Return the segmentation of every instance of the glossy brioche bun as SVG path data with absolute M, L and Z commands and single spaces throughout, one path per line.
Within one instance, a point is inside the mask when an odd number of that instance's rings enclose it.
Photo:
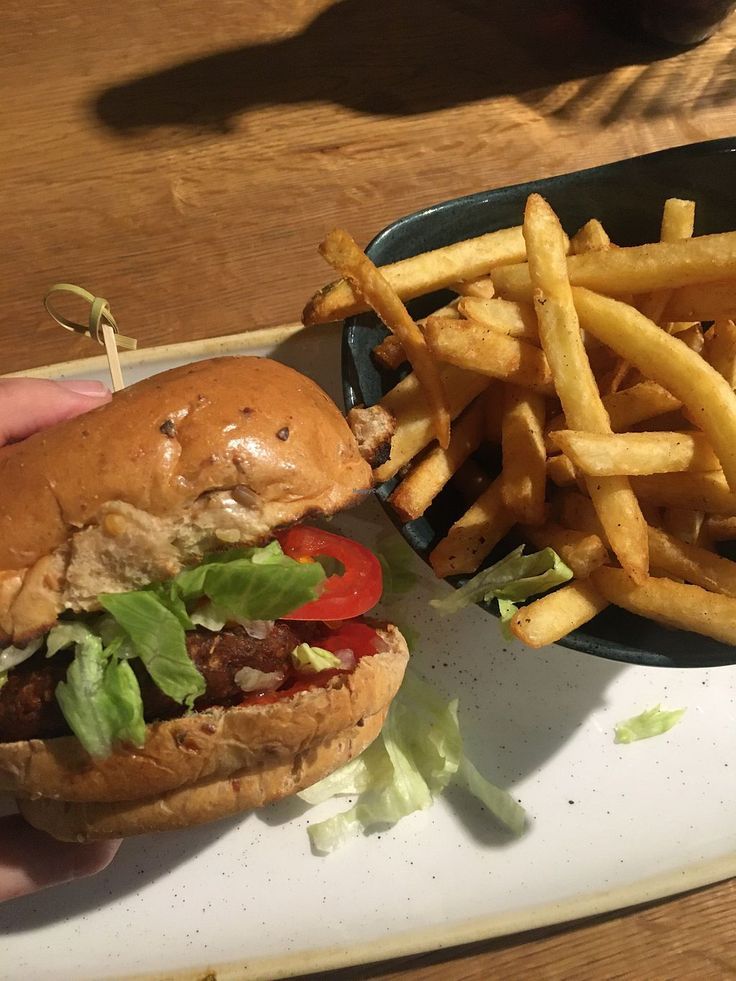
M 291 524 L 312 513 L 331 514 L 355 502 L 372 483 L 371 467 L 361 458 L 354 436 L 334 403 L 313 381 L 283 364 L 257 357 L 224 357 L 185 365 L 153 376 L 114 395 L 112 402 L 0 450 L 0 574 L 27 568 L 64 545 L 75 531 L 98 522 L 101 508 L 110 501 L 122 501 L 155 516 L 181 512 L 209 491 L 245 487 L 260 503 L 269 528 Z
M 235 772 L 229 776 L 202 781 L 173 790 L 159 797 L 130 802 L 106 803 L 73 803 L 42 798 L 18 800 L 19 810 L 30 824 L 62 841 L 82 842 L 125 837 L 153 832 L 180 829 L 219 819 L 282 799 L 313 784 L 362 752 L 378 735 L 388 710 L 387 705 L 377 713 L 321 742 L 309 745 L 284 762 L 268 764 Z
M 259 771 L 279 764 L 288 766 L 311 746 L 319 744 L 377 714 L 389 705 L 400 686 L 409 655 L 404 639 L 396 627 L 390 625 L 377 628 L 384 650 L 359 659 L 354 671 L 334 675 L 324 687 L 309 688 L 267 704 L 208 709 L 172 720 L 148 724 L 146 742 L 142 748 L 122 746 L 102 760 L 93 760 L 74 736 L 0 744 L 0 790 L 21 797 L 43 797 L 51 800 L 104 803 L 139 800 L 166 793 L 180 787 L 230 775 L 238 770 Z

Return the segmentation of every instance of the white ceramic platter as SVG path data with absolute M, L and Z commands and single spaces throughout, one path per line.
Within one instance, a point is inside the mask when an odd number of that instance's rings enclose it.
M 467 749 L 481 771 L 522 799 L 532 819 L 528 834 L 514 841 L 495 829 L 479 806 L 456 792 L 390 831 L 359 839 L 326 859 L 311 855 L 306 830 L 309 820 L 333 811 L 332 803 L 311 811 L 295 799 L 243 817 L 184 832 L 127 840 L 111 868 L 99 877 L 0 907 L 0 976 L 41 981 L 62 976 L 81 980 L 137 976 L 201 978 L 209 969 L 223 979 L 275 977 L 379 959 L 504 934 L 644 902 L 736 874 L 736 667 L 683 671 L 624 666 L 556 647 L 537 654 L 502 640 L 497 622 L 476 608 L 447 620 L 434 616 L 427 600 L 445 589 L 416 561 L 421 584 L 390 614 L 420 632 L 414 668 L 448 694 L 459 694 Z M 334 328 L 297 332 L 292 328 L 132 354 L 124 358 L 128 381 L 185 361 L 221 353 L 269 353 L 315 377 L 339 401 L 339 337 Z M 667 708 L 687 707 L 683 721 L 665 736 L 625 746 L 613 744 L 613 724 L 660 702 Z M 373 500 L 339 520 L 339 527 L 368 543 L 392 526 Z M 48 376 L 105 377 L 103 359 L 44 369 Z

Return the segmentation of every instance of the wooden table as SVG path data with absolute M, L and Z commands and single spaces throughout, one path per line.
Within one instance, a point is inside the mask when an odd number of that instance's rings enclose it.
M 700 48 L 678 51 L 619 37 L 595 22 L 591 2 L 520 0 L 507 4 L 485 0 L 257 0 L 129 0 L 116 4 L 91 0 L 5 0 L 0 85 L 3 95 L 0 167 L 4 227 L 0 335 L 0 370 L 7 371 L 97 353 L 91 341 L 64 333 L 47 318 L 40 302 L 47 287 L 60 279 L 79 283 L 108 298 L 123 330 L 147 345 L 232 332 L 296 320 L 308 295 L 328 275 L 315 249 L 325 230 L 339 222 L 364 242 L 395 217 L 444 198 L 736 132 L 736 21 Z M 735 885 L 727 883 L 651 907 L 580 925 L 344 973 L 345 977 L 418 978 L 722 977 L 736 973 Z

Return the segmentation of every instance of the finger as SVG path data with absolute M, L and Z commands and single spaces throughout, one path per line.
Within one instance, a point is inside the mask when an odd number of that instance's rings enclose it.
M 79 844 L 61 842 L 30 826 L 21 816 L 16 814 L 0 817 L 0 901 L 17 898 L 49 887 L 92 875 L 108 867 L 119 847 L 120 841 L 108 841 Z
M 10 379 L 0 379 L 0 445 L 27 437 L 34 432 L 102 405 L 111 398 L 109 391 L 95 383 L 89 392 L 74 390 L 73 385 L 88 386 L 86 382 L 59 383 L 45 379 L 14 378 Z

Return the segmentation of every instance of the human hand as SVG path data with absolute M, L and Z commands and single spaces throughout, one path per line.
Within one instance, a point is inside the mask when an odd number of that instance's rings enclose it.
M 50 886 L 90 875 L 102 870 L 110 863 L 120 845 L 119 841 L 100 842 L 88 844 L 63 843 L 31 827 L 19 814 L 0 817 L 0 901 L 16 898 Z M 43 379 L 12 378 L 0 380 L 0 446 L 26 437 L 39 430 L 102 405 L 110 399 L 110 393 L 102 383 L 83 381 L 56 382 Z
M 110 400 L 110 392 L 102 383 L 94 381 L 53 381 L 45 379 L 9 378 L 0 380 L 0 446 L 26 437 L 39 430 L 97 407 Z

